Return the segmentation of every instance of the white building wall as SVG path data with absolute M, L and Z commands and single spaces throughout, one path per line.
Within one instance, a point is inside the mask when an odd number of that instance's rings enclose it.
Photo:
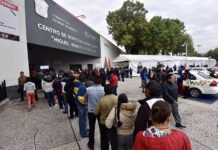
M 102 68 L 104 68 L 105 56 L 107 60 L 107 63 L 109 58 L 110 60 L 111 66 L 113 66 L 116 64 L 112 62 L 114 61 L 113 60 L 118 56 L 119 56 L 120 53 L 121 55 L 121 50 L 110 42 L 109 41 L 102 37 L 100 37 L 101 49 L 101 64 Z
M 13 86 L 18 84 L 18 79 L 19 73 L 20 71 L 24 71 L 25 75 L 29 75 L 28 57 L 27 46 L 26 31 L 25 12 L 25 8 L 24 6 L 25 0 L 8 0 L 8 2 L 12 3 L 18 6 L 19 26 L 19 31 L 20 41 L 16 41 L 4 39 L 0 39 L 0 46 L 1 44 L 0 53 L 0 71 L 1 69 L 0 76 L 0 81 L 5 80 L 6 80 L 7 87 L 9 86 Z M 5 14 L 0 14 L 3 15 Z

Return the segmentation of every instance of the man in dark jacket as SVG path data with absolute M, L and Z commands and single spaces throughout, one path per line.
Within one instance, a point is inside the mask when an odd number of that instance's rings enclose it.
M 143 131 L 146 130 L 150 125 L 151 127 L 152 123 L 150 116 L 150 111 L 154 103 L 161 100 L 162 101 L 164 100 L 161 97 L 162 92 L 160 83 L 156 82 L 158 81 L 151 80 L 146 86 L 145 92 L 146 98 L 143 100 L 139 100 L 139 102 L 141 105 L 141 107 L 139 109 L 135 122 L 135 128 L 133 134 L 134 140 L 136 135 L 139 131 Z
M 175 126 L 177 127 L 184 128 L 186 127 L 181 124 L 181 120 L 178 110 L 178 102 L 177 104 L 178 98 L 178 88 L 176 84 L 175 83 L 175 78 L 173 74 L 168 74 L 167 77 L 167 81 L 163 84 L 162 89 L 162 93 L 164 100 L 171 104 L 172 108 L 172 112 L 174 119 L 176 123 Z

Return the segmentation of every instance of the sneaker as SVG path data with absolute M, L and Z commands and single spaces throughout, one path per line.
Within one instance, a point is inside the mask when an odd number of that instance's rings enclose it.
M 81 136 L 81 138 L 85 138 L 89 137 L 88 134 L 84 136 Z
M 64 114 L 68 114 L 68 112 L 64 111 L 63 112 Z
M 175 126 L 178 128 L 185 128 L 187 127 L 181 124 L 177 124 L 176 122 Z

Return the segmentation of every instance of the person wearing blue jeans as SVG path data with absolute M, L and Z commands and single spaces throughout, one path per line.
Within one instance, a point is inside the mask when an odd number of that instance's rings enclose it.
M 55 106 L 54 93 L 52 92 L 45 92 L 49 106 L 50 107 Z
M 84 138 L 88 137 L 88 134 L 86 129 L 87 125 L 87 108 L 86 110 L 87 103 L 87 99 L 85 98 L 86 90 L 87 92 L 85 85 L 82 83 L 84 83 L 86 78 L 85 75 L 81 74 L 79 77 L 79 81 L 77 80 L 74 81 L 74 90 L 73 94 L 75 98 L 75 103 L 77 107 L 78 111 L 79 123 L 80 134 L 82 138 Z

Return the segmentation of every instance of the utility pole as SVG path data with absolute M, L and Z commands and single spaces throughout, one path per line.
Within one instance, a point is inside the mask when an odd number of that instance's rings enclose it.
M 197 46 L 198 48 L 198 52 L 199 54 L 199 49 L 202 45 L 198 44 Z

